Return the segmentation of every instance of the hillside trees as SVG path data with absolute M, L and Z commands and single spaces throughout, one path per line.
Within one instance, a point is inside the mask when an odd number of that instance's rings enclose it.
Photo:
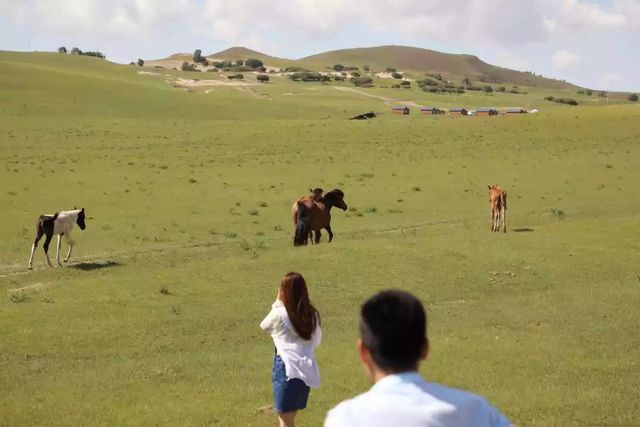
M 270 79 L 269 75 L 265 74 L 258 74 L 256 78 L 259 82 L 264 83 L 269 81 Z
M 197 49 L 194 51 L 193 58 L 192 58 L 194 63 L 200 63 L 206 60 L 206 58 L 201 55 L 201 50 L 199 49 Z
M 58 48 L 58 53 L 65 54 L 67 54 L 67 50 L 66 47 L 63 46 Z
M 633 93 L 635 94 L 630 94 L 627 99 L 632 102 L 637 102 L 639 98 L 637 94 Z
M 336 64 L 333 66 L 333 70 L 337 72 L 340 72 L 344 70 L 344 66 L 340 64 Z
M 137 65 L 141 67 L 143 67 L 145 62 L 144 60 L 139 58 L 137 61 Z
M 250 67 L 256 69 L 260 68 L 264 66 L 263 61 L 261 61 L 260 59 L 252 58 L 251 58 L 246 60 L 244 65 L 248 67 Z
M 404 76 L 400 73 L 393 71 L 395 72 L 392 72 L 391 76 L 395 79 L 402 79 L 403 77 Z
M 370 77 L 364 76 L 360 76 L 362 77 L 352 77 L 349 81 L 358 87 L 372 87 L 373 85 L 373 81 Z

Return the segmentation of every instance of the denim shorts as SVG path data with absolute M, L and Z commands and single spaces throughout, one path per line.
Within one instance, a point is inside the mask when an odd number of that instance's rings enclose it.
M 274 359 L 272 373 L 272 381 L 274 400 L 274 410 L 279 413 L 291 412 L 306 408 L 309 395 L 310 389 L 302 380 L 295 378 L 287 380 L 284 362 L 279 355 L 275 354 Z

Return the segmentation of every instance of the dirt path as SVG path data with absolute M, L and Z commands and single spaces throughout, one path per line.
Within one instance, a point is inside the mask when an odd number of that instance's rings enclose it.
M 358 94 L 367 97 L 377 99 L 384 102 L 384 104 L 389 106 L 399 104 L 420 108 L 422 106 L 412 101 L 405 100 L 401 100 L 383 96 L 371 94 L 364 92 L 358 89 L 346 87 L 334 87 L 338 90 L 344 92 L 350 92 Z

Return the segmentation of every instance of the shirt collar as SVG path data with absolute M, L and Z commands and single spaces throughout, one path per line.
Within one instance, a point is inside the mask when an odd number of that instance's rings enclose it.
M 374 384 L 370 391 L 383 391 L 395 388 L 403 384 L 407 384 L 422 385 L 426 383 L 426 382 L 418 372 L 414 371 L 408 371 L 410 372 L 405 372 L 387 375 Z

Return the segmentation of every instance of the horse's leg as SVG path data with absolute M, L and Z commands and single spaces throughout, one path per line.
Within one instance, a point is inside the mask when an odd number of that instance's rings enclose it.
M 57 265 L 61 266 L 62 265 L 60 261 L 60 252 L 61 244 L 62 234 L 58 234 L 60 235 L 57 235 L 57 242 L 56 255 L 56 259 Z
M 503 207 L 502 209 L 503 225 L 503 232 L 506 233 L 506 208 Z
M 321 236 L 321 229 L 318 229 L 314 231 L 315 235 L 315 244 L 319 244 Z
M 65 235 L 67 243 L 69 247 L 68 252 L 64 260 L 65 264 L 69 259 L 73 248 L 74 242 L 69 234 L 67 234 Z
M 48 253 L 49 246 L 52 239 L 53 235 L 52 233 L 46 233 L 46 238 L 43 247 L 48 265 L 53 268 L 53 266 L 50 260 Z
M 325 228 L 327 231 L 329 235 L 329 244 L 332 241 L 333 237 L 333 233 L 330 225 L 327 225 Z
M 496 211 L 492 206 L 491 209 L 491 231 L 496 231 Z
M 33 267 L 33 262 L 35 251 L 36 253 L 37 244 L 44 234 L 40 228 L 38 227 L 37 233 L 33 243 L 32 246 L 31 253 L 29 261 L 29 267 L 27 268 L 32 269 Z

